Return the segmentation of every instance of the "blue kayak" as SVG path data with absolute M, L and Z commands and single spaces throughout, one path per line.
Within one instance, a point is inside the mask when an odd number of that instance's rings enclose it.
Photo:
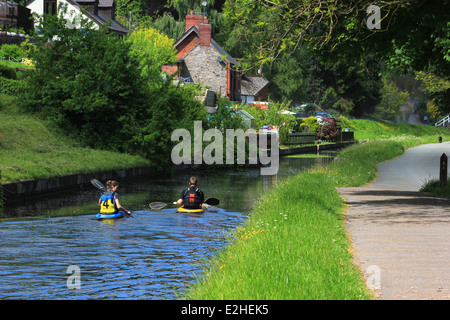
M 120 212 L 113 214 L 103 214 L 99 213 L 95 215 L 93 219 L 97 220 L 110 219 L 118 219 L 123 218 L 126 214 L 125 212 L 121 211 Z

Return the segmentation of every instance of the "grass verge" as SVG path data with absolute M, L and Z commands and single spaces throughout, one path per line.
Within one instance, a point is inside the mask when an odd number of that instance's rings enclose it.
M 148 160 L 136 156 L 101 150 L 97 150 L 81 147 L 69 139 L 48 123 L 31 115 L 21 113 L 14 104 L 13 97 L 0 94 L 0 164 L 1 178 L 0 183 L 14 182 L 29 179 L 43 179 L 77 173 L 86 173 L 114 169 L 123 169 L 149 165 Z
M 450 199 L 450 176 L 448 177 L 447 178 L 447 184 L 443 186 L 440 186 L 440 181 L 437 179 L 433 179 L 426 181 L 419 191 L 422 192 L 431 194 L 440 197 Z
M 205 270 L 204 274 L 191 289 L 184 294 L 183 299 L 210 299 L 214 300 L 233 299 L 304 300 L 348 299 L 355 300 L 373 298 L 372 293 L 367 289 L 361 271 L 354 265 L 344 221 L 345 200 L 341 198 L 336 188 L 347 186 L 360 186 L 374 179 L 376 175 L 376 164 L 399 156 L 408 148 L 425 143 L 436 142 L 436 131 L 432 131 L 431 135 L 417 136 L 394 135 L 389 139 L 367 141 L 348 148 L 339 154 L 338 160 L 323 168 L 306 172 L 278 184 L 257 201 L 245 225 L 236 229 L 230 237 L 231 245 L 227 246 L 211 260 Z

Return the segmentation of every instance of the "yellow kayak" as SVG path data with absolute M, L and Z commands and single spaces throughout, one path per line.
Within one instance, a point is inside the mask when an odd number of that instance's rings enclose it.
M 203 203 L 202 208 L 196 209 L 190 209 L 182 207 L 179 207 L 177 210 L 177 212 L 188 213 L 202 213 L 207 210 L 208 206 L 204 204 Z

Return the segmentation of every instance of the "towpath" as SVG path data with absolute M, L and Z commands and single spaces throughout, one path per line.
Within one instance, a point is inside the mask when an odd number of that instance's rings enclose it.
M 380 299 L 396 300 L 423 299 L 450 300 L 450 201 L 417 192 L 424 182 L 432 178 L 439 178 L 440 157 L 444 152 L 450 159 L 450 141 L 439 144 L 428 144 L 409 149 L 400 157 L 378 164 L 377 179 L 367 186 L 352 188 L 338 188 L 348 207 L 346 214 L 347 229 L 351 237 L 353 254 L 365 277 L 369 287 L 374 289 L 375 295 Z

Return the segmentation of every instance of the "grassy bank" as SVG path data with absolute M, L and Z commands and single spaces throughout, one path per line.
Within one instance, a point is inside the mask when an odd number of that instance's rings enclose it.
M 1 177 L 0 184 L 29 179 L 40 179 L 76 173 L 86 173 L 112 169 L 121 169 L 149 165 L 148 161 L 140 157 L 112 152 L 81 147 L 69 139 L 48 123 L 28 114 L 24 114 L 17 109 L 12 97 L 0 94 L 0 163 Z
M 346 149 L 338 155 L 340 159 L 321 169 L 300 174 L 283 183 L 278 184 L 257 201 L 245 225 L 237 230 L 230 236 L 231 244 L 210 261 L 204 275 L 183 298 L 190 299 L 371 299 L 372 295 L 366 288 L 362 274 L 353 263 L 349 239 L 345 229 L 344 218 L 345 203 L 337 191 L 337 187 L 362 185 L 376 177 L 376 164 L 399 156 L 409 147 L 436 141 L 437 135 L 445 132 L 432 128 L 417 128 L 417 135 L 405 135 L 395 131 L 396 125 L 389 123 L 389 127 L 382 130 L 383 139 L 364 142 Z M 374 137 L 377 133 L 370 132 L 367 125 L 377 128 L 387 124 L 368 123 L 364 122 L 352 121 L 353 130 L 361 137 Z M 391 132 L 395 132 L 388 140 L 387 135 Z M 359 131 L 360 123 L 365 127 Z M 407 126 L 408 130 L 417 126 Z M 450 138 L 447 134 L 444 139 Z
M 433 142 L 438 142 L 437 137 L 440 135 L 449 135 L 448 130 L 444 128 L 437 128 L 431 125 L 414 125 L 403 123 L 398 123 L 390 121 L 377 121 L 361 119 L 348 119 L 343 116 L 341 125 L 343 129 L 348 128 L 354 132 L 354 136 L 356 140 L 360 141 L 364 140 L 385 139 L 408 136 L 413 137 L 419 137 L 430 136 Z M 436 137 L 433 140 L 432 136 Z

